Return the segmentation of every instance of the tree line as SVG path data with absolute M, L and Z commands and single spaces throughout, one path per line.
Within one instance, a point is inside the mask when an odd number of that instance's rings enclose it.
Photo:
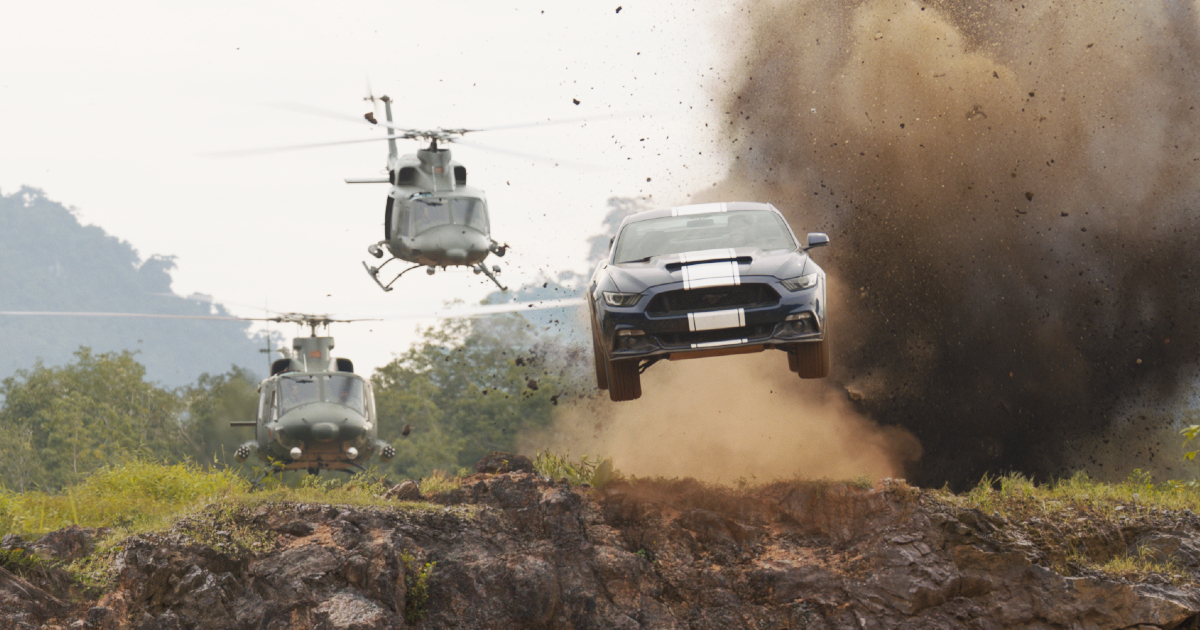
M 167 462 L 191 460 L 205 466 L 240 468 L 248 476 L 254 459 L 239 467 L 232 455 L 239 445 L 254 438 L 251 430 L 230 427 L 229 422 L 253 420 L 257 409 L 257 381 L 249 371 L 234 365 L 223 374 L 204 374 L 190 385 L 172 388 L 148 381 L 140 356 L 129 352 L 96 352 L 81 346 L 68 364 L 53 367 L 38 363 L 0 382 L 0 487 L 9 491 L 56 490 L 73 484 L 99 468 L 135 455 Z M 422 341 L 372 374 L 380 438 L 396 447 L 398 455 L 387 465 L 374 460 L 382 473 L 398 478 L 419 478 L 438 468 L 451 473 L 470 467 L 491 450 L 514 450 L 520 434 L 549 426 L 559 397 L 586 392 L 590 356 L 583 349 L 565 346 L 559 338 L 518 315 L 450 321 L 423 331 Z M 401 435 L 406 424 L 411 428 L 408 437 Z

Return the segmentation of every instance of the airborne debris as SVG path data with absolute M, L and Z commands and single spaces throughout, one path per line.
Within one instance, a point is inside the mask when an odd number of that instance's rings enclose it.
M 538 382 L 534 379 L 529 379 L 527 382 L 527 386 L 530 390 L 537 391 L 538 389 Z

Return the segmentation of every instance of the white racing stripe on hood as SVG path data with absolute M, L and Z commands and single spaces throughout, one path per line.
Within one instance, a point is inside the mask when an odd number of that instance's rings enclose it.
M 692 349 L 697 349 L 710 348 L 747 343 L 748 339 L 742 338 L 744 339 L 735 339 L 720 341 L 697 343 L 690 344 Z
M 741 327 L 745 326 L 745 309 L 736 309 L 688 314 L 689 327 L 691 331 L 699 331 Z
M 679 254 L 679 259 L 682 264 L 686 264 L 717 260 L 728 260 L 737 258 L 735 250 L 730 248 L 705 250 L 689 252 L 684 252 Z
M 684 265 L 681 270 L 685 290 L 717 286 L 735 286 L 740 285 L 740 274 L 738 264 L 735 260 L 692 265 Z

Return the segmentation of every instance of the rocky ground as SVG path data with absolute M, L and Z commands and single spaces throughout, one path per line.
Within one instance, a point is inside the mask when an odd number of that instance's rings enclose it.
M 960 507 L 896 481 L 869 487 L 823 482 L 788 482 L 744 490 L 705 486 L 691 480 L 616 482 L 601 490 L 550 481 L 529 472 L 475 474 L 454 490 L 421 498 L 407 485 L 410 501 L 371 507 L 284 503 L 212 507 L 162 532 L 131 537 L 95 563 L 112 577 L 98 586 L 84 586 L 54 564 L 89 555 L 98 532 L 76 528 L 55 532 L 34 543 L 6 536 L 4 549 L 22 548 L 51 562 L 18 574 L 0 568 L 0 628 L 174 629 L 591 628 L 980 628 L 1197 628 L 1200 592 L 1190 579 L 1123 581 L 1071 567 L 1063 539 L 1114 550 L 1152 549 L 1189 576 L 1200 575 L 1200 517 L 1190 513 L 1151 512 L 1118 525 L 1080 523 L 1020 522 Z

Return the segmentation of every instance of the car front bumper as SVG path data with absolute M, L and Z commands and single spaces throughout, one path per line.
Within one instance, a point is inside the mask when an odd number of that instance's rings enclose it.
M 823 341 L 825 333 L 824 279 L 814 287 L 796 292 L 787 291 L 775 277 L 742 277 L 743 284 L 759 283 L 769 285 L 779 296 L 778 303 L 768 306 L 660 314 L 648 313 L 646 309 L 657 294 L 682 290 L 682 282 L 661 285 L 646 291 L 636 305 L 629 307 L 613 307 L 603 302 L 603 296 L 597 294 L 594 308 L 601 341 L 610 359 L 652 358 L 656 357 L 687 358 L 692 355 L 731 354 L 765 348 L 781 347 L 790 344 Z

